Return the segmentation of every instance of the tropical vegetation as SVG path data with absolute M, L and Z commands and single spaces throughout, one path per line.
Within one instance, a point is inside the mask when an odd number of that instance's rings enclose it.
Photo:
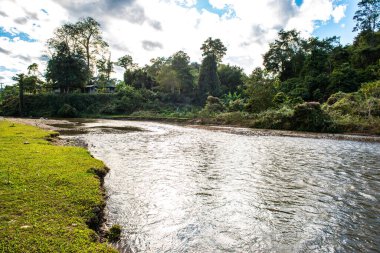
M 156 57 L 143 67 L 134 62 L 132 56 L 126 54 L 115 62 L 111 61 L 108 43 L 103 40 L 100 24 L 91 17 L 82 19 L 75 23 L 67 23 L 57 29 L 53 38 L 49 39 L 47 44 L 52 53 L 43 76 L 39 71 L 36 64 L 29 66 L 27 74 L 21 73 L 13 77 L 17 85 L 5 87 L 0 96 L 0 113 L 4 115 L 62 117 L 126 115 L 174 116 L 179 115 L 189 118 L 204 118 L 203 122 L 224 123 L 223 118 L 235 114 L 233 123 L 258 127 L 314 131 L 353 131 L 379 133 L 379 97 L 377 93 L 380 77 L 380 20 L 379 16 L 380 0 L 361 0 L 354 18 L 356 24 L 353 30 L 358 33 L 351 45 L 341 45 L 338 37 L 321 39 L 316 37 L 303 38 L 297 30 L 280 31 L 276 40 L 269 44 L 269 50 L 263 55 L 263 67 L 254 69 L 248 76 L 241 67 L 223 64 L 223 58 L 228 50 L 220 39 L 208 38 L 200 47 L 203 57 L 202 63 L 192 62 L 185 51 L 174 52 L 170 57 Z M 124 80 L 111 79 L 111 75 L 117 65 L 124 69 Z M 296 125 L 293 117 L 304 117 L 305 122 Z M 97 87 L 96 94 L 88 94 L 89 87 Z M 305 113 L 297 114 L 301 108 L 305 109 Z

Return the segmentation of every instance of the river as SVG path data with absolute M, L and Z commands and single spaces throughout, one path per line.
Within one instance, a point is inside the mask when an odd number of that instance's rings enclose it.
M 202 128 L 147 122 L 102 120 L 84 124 L 87 129 L 103 128 L 109 131 L 91 131 L 79 137 L 85 140 L 91 153 L 106 163 L 111 170 L 105 179 L 105 187 L 108 195 L 106 213 L 108 224 L 120 224 L 123 228 L 122 239 L 116 246 L 121 252 L 380 252 L 380 144 L 362 142 L 275 136 L 260 136 L 248 129 L 232 128 Z M 141 129 L 143 131 L 127 131 L 129 126 L 133 130 Z

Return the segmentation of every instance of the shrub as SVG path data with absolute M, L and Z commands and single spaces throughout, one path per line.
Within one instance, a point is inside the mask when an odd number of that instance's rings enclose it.
M 78 112 L 75 108 L 68 104 L 64 104 L 57 112 L 58 116 L 63 117 L 76 117 L 78 116 Z
M 265 111 L 256 115 L 256 116 L 251 122 L 251 127 L 261 128 L 274 129 L 280 129 L 289 130 L 292 128 L 291 121 L 294 112 L 292 108 L 286 107 L 284 107 L 279 110 L 275 110 L 273 109 Z
M 287 96 L 284 92 L 279 92 L 274 96 L 273 101 L 276 105 L 280 105 L 288 101 L 289 98 Z
M 107 235 L 109 241 L 112 242 L 118 242 L 116 241 L 120 240 L 122 229 L 120 225 L 116 224 L 117 225 L 113 225 L 110 229 L 108 233 L 108 237 Z
M 206 101 L 206 105 L 205 106 L 204 111 L 210 113 L 217 113 L 221 112 L 225 110 L 225 108 L 222 102 L 219 98 L 211 96 L 208 96 Z
M 305 102 L 305 103 L 294 106 L 294 113 L 292 117 L 291 116 L 292 128 L 294 130 L 305 131 L 322 132 L 326 132 L 334 131 L 334 125 L 329 115 L 322 110 L 319 102 Z

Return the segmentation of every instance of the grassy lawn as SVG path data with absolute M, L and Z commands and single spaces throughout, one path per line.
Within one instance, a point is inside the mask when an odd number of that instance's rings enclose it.
M 88 228 L 86 221 L 95 219 L 94 211 L 104 204 L 99 179 L 92 171 L 105 169 L 103 163 L 91 157 L 85 149 L 74 147 L 64 147 L 51 145 L 45 138 L 49 137 L 51 133 L 31 126 L 16 124 L 0 119 L 0 252 L 112 252 L 116 252 L 106 244 L 98 242 L 98 237 L 94 231 Z

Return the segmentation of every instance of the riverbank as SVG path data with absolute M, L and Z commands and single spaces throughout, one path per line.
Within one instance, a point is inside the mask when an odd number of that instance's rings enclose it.
M 290 131 L 284 130 L 262 129 L 250 128 L 245 124 L 238 124 L 237 122 L 231 121 L 216 122 L 212 119 L 202 118 L 194 119 L 155 117 L 133 117 L 120 115 L 115 117 L 108 117 L 92 119 L 85 118 L 67 119 L 52 119 L 12 118 L 6 118 L 12 121 L 20 123 L 35 126 L 47 130 L 57 131 L 63 134 L 74 135 L 86 133 L 87 128 L 83 128 L 84 123 L 89 122 L 94 122 L 98 120 L 112 120 L 143 121 L 149 121 L 161 123 L 175 124 L 195 128 L 201 128 L 216 131 L 220 131 L 234 133 L 243 135 L 260 136 L 272 136 L 295 137 L 302 138 L 325 139 L 370 142 L 380 142 L 380 136 L 362 133 L 318 133 L 312 132 Z M 86 143 L 82 143 L 79 139 L 58 139 L 54 140 L 57 141 L 61 144 L 66 145 L 86 147 Z
M 88 151 L 78 147 L 53 145 L 50 141 L 57 133 L 40 129 L 36 127 L 0 119 L 0 205 L 1 209 L 0 218 L 0 252 L 117 252 L 108 245 L 100 242 L 99 236 L 96 232 L 101 222 L 101 213 L 105 204 L 100 179 L 96 174 L 105 174 L 105 166 L 102 162 L 91 157 Z M 33 121 L 40 128 L 43 125 Z

